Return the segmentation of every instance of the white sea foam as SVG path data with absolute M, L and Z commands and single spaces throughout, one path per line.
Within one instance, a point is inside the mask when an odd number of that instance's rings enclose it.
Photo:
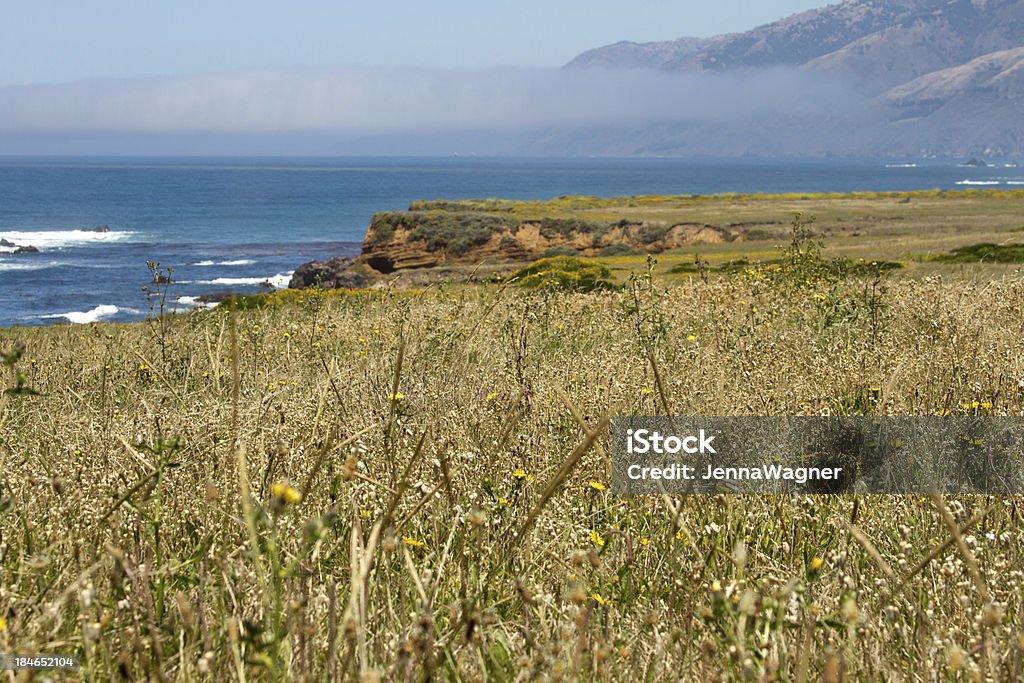
M 273 276 L 255 277 L 220 277 L 209 280 L 187 280 L 177 281 L 177 284 L 184 285 L 211 285 L 234 286 L 259 285 L 268 283 L 273 287 L 279 289 L 287 287 L 291 279 L 293 272 L 279 273 Z
M 960 180 L 962 181 L 956 181 L 956 185 L 979 186 L 989 186 L 1000 185 L 1001 181 L 996 180 L 990 181 Z
M 33 246 L 41 250 L 54 249 L 91 243 L 114 242 L 126 240 L 136 233 L 128 231 L 119 231 L 99 232 L 87 230 L 56 230 L 52 231 L 0 231 L 0 239 L 5 239 L 19 246 Z
M 60 261 L 50 261 L 45 263 L 35 262 L 20 263 L 16 262 L 0 262 L 0 272 L 15 271 L 28 271 L 41 270 L 61 265 Z
M 85 324 L 95 322 L 103 318 L 109 317 L 119 312 L 119 307 L 112 305 L 100 305 L 86 312 L 77 311 L 65 313 L 44 315 L 39 317 L 48 319 L 63 318 L 67 319 L 70 323 Z
M 212 309 L 217 305 L 217 302 L 203 302 L 198 300 L 198 297 L 183 296 L 176 299 L 178 303 L 195 308 Z
M 210 260 L 206 260 L 194 263 L 191 265 L 199 267 L 224 266 L 236 266 L 251 265 L 255 263 L 255 260 L 245 259 L 241 259 L 237 260 L 231 260 L 218 262 Z
M 914 163 L 905 163 L 901 164 L 886 164 L 886 168 L 916 168 L 918 164 Z
M 1008 185 L 1019 186 L 1024 185 L 1024 181 L 1006 181 L 1007 186 Z

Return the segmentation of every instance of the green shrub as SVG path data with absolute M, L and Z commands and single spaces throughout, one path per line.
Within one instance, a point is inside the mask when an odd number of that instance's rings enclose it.
M 606 246 L 600 251 L 600 255 L 605 257 L 620 256 L 635 256 L 645 253 L 627 244 L 621 243 Z
M 372 217 L 366 240 L 369 245 L 380 245 L 391 241 L 394 235 L 396 228 L 402 223 L 402 214 L 397 212 L 378 212 Z
M 615 288 L 615 284 L 611 281 L 611 274 L 608 268 L 597 262 L 569 256 L 557 256 L 549 258 L 543 258 L 516 272 L 511 276 L 519 285 L 530 288 L 580 292 L 611 289 Z
M 425 241 L 428 251 L 437 251 L 446 250 L 455 255 L 465 254 L 474 247 L 482 245 L 489 241 L 493 233 L 503 229 L 507 226 L 508 218 L 473 212 L 455 213 L 426 212 L 418 213 L 410 212 L 407 216 L 410 224 L 415 226 L 411 235 L 412 239 Z
M 540 234 L 548 238 L 561 237 L 566 238 L 575 233 L 602 233 L 607 229 L 607 225 L 605 224 L 572 218 L 550 218 L 546 217 L 540 220 Z
M 668 232 L 670 226 L 663 224 L 644 224 L 639 231 L 638 237 L 642 243 L 647 244 L 663 239 Z
M 561 256 L 579 256 L 580 252 L 575 248 L 565 245 L 559 245 L 545 250 L 541 255 L 542 258 L 547 258 Z
M 999 245 L 991 243 L 980 243 L 954 249 L 947 254 L 941 255 L 936 258 L 937 261 L 947 263 L 976 263 L 980 262 L 995 263 L 1024 263 L 1024 244 Z

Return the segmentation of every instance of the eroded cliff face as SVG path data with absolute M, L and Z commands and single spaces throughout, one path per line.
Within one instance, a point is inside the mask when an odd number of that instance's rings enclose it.
M 705 224 L 618 221 L 606 224 L 566 219 L 519 219 L 513 216 L 464 213 L 445 216 L 435 212 L 378 213 L 373 218 L 358 262 L 384 274 L 404 269 L 435 267 L 450 264 L 478 263 L 490 259 L 501 261 L 532 261 L 557 248 L 571 249 L 583 256 L 597 256 L 610 247 L 621 245 L 641 252 L 656 253 L 700 242 L 713 243 L 736 240 L 738 236 L 727 228 Z

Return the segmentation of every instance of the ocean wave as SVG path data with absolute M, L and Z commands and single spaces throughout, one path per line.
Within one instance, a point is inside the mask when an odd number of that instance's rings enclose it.
M 198 297 L 182 296 L 177 298 L 178 303 L 196 308 L 204 308 L 208 309 L 217 306 L 216 302 L 203 302 L 198 300 Z
M 54 249 L 85 244 L 122 241 L 128 239 L 136 233 L 129 231 L 115 231 L 101 232 L 86 230 L 55 230 L 53 231 L 0 231 L 0 238 L 21 246 L 31 245 L 41 250 Z
M 240 259 L 238 260 L 218 261 L 206 260 L 193 263 L 191 265 L 199 267 L 224 266 L 236 266 L 251 265 L 255 264 L 255 261 L 250 259 Z
M 987 186 L 1000 185 L 1002 182 L 997 180 L 993 181 L 960 180 L 955 183 L 957 185 L 980 186 Z
M 40 318 L 50 319 L 63 318 L 67 319 L 69 323 L 82 324 L 88 324 L 114 315 L 118 313 L 120 309 L 116 306 L 112 305 L 100 305 L 87 312 L 76 311 L 64 313 L 43 315 Z
M 886 168 L 916 168 L 918 164 L 914 163 L 904 163 L 900 164 L 886 164 Z
M 62 265 L 60 261 L 51 261 L 44 263 L 32 263 L 0 262 L 0 272 L 15 271 L 28 271 L 41 270 Z
M 1009 185 L 1017 186 L 1024 185 L 1024 181 L 1006 181 L 1006 184 Z
M 220 277 L 209 280 L 185 280 L 177 281 L 177 284 L 186 285 L 212 285 L 233 286 L 260 285 L 264 283 L 268 283 L 273 287 L 277 289 L 286 288 L 292 276 L 292 272 L 280 273 L 272 276 L 254 277 Z

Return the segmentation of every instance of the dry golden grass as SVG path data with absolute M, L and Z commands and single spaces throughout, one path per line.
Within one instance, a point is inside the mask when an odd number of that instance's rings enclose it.
M 610 494 L 606 416 L 621 414 L 924 414 L 971 411 L 1024 415 L 1024 281 L 919 280 L 875 286 L 857 280 L 802 288 L 727 277 L 667 287 L 641 276 L 625 291 L 588 294 L 528 293 L 499 285 L 291 296 L 288 303 L 235 313 L 220 309 L 141 323 L 1 330 L 0 351 L 26 345 L 15 368 L 41 396 L 4 395 L 0 416 L 0 651 L 81 653 L 83 680 L 798 680 L 1009 680 L 1024 673 L 1021 497 L 629 497 Z

